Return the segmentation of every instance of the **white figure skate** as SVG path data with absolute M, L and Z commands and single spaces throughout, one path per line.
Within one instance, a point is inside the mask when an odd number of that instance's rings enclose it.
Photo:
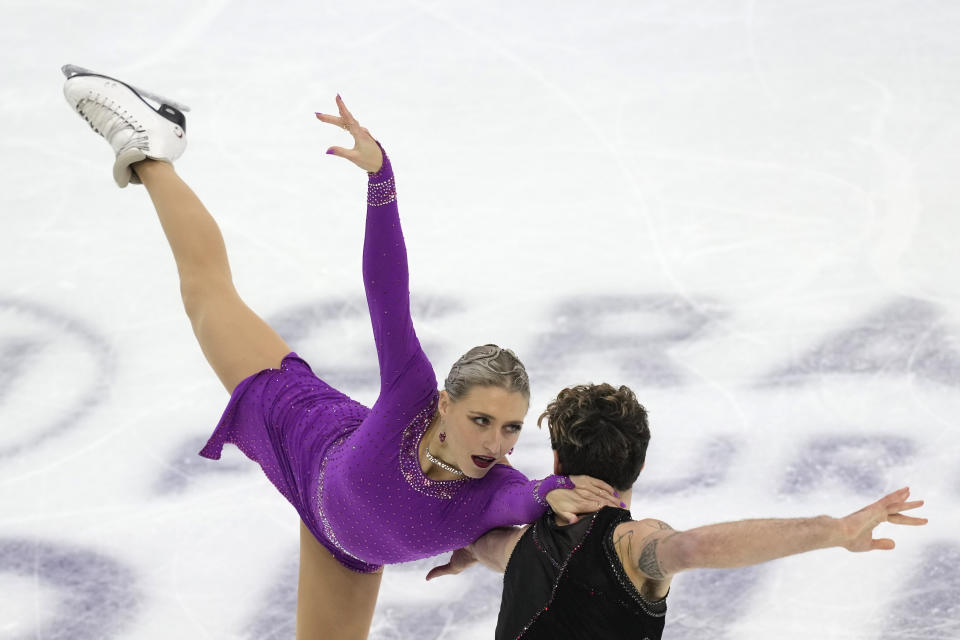
M 130 167 L 133 163 L 149 158 L 165 161 L 171 163 L 181 156 L 186 146 L 186 123 L 184 113 L 188 108 L 155 94 L 137 89 L 121 81 L 72 65 L 65 65 L 61 70 L 67 78 L 64 87 L 64 94 L 69 104 L 90 124 L 91 128 L 109 142 L 116 155 L 113 171 L 115 182 L 122 188 L 131 182 L 141 183 Z M 149 104 L 147 98 L 159 103 L 159 108 Z

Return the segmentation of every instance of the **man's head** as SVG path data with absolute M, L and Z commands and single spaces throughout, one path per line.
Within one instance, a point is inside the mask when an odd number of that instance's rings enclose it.
M 604 481 L 619 490 L 625 491 L 630 489 L 641 471 L 650 437 L 646 411 L 627 386 L 614 387 L 604 383 L 574 386 L 562 390 L 538 419 L 538 426 L 547 418 L 552 447 L 556 452 L 561 472 L 567 475 L 588 475 Z

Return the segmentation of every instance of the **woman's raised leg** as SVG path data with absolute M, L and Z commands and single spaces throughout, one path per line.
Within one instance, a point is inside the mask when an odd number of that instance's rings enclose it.
M 315 538 L 301 520 L 300 531 L 300 562 L 297 607 L 296 636 L 297 640 L 335 639 L 340 640 L 364 640 L 368 635 L 383 573 L 357 573 L 341 565 Z
M 204 355 L 229 393 L 245 378 L 263 369 L 277 367 L 290 349 L 281 337 L 243 302 L 233 284 L 223 237 L 215 221 L 198 198 L 176 173 L 169 163 L 146 159 L 131 166 L 149 193 L 174 256 L 179 273 L 181 293 L 185 309 Z
M 204 354 L 229 392 L 246 377 L 263 369 L 277 366 L 290 349 L 275 331 L 246 306 L 234 288 L 223 238 L 215 221 L 192 191 L 179 177 L 168 163 L 146 160 L 132 166 L 151 196 L 177 264 L 184 306 Z M 297 610 L 297 640 L 332 639 L 363 639 L 367 637 L 383 573 L 363 574 L 352 571 L 338 563 L 301 522 L 301 542 Z

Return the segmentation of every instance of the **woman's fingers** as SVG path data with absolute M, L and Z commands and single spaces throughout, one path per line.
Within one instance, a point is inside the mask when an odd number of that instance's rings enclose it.
M 330 155 L 334 155 L 348 159 L 348 160 L 355 161 L 356 153 L 354 150 L 348 149 L 341 147 L 335 146 L 327 149 L 326 154 Z
M 384 160 L 383 152 L 367 128 L 361 127 L 352 113 L 348 110 L 339 94 L 335 100 L 339 111 L 339 116 L 315 112 L 315 116 L 320 121 L 340 127 L 349 132 L 353 138 L 354 144 L 352 149 L 338 146 L 334 146 L 327 149 L 326 153 L 347 159 L 369 173 L 375 173 L 382 168 Z
M 587 477 L 589 481 L 581 481 L 578 486 L 578 490 L 586 492 L 584 495 L 592 496 L 601 502 L 601 506 L 605 504 L 610 506 L 619 507 L 623 507 L 626 505 L 621 500 L 618 493 L 609 485 L 605 482 Z
M 588 494 L 591 500 L 596 501 L 600 507 L 605 505 L 618 507 L 622 504 L 619 498 L 615 498 L 609 493 L 601 489 L 597 488 Z
M 618 498 L 614 498 L 608 493 L 600 489 L 585 489 L 576 490 L 578 494 L 585 503 L 585 506 L 589 506 L 592 509 L 598 509 L 605 505 L 608 506 L 620 507 L 624 504 Z
M 589 512 L 599 508 L 600 501 L 596 495 L 591 492 L 581 489 L 574 489 L 574 493 L 576 501 L 576 508 L 580 511 L 585 512 Z
M 346 128 L 342 118 L 339 117 L 318 112 L 315 113 L 316 118 L 326 123 L 335 125 L 342 128 Z
M 340 115 L 348 126 L 354 125 L 358 124 L 354 117 L 347 108 L 340 95 L 338 94 L 336 97 L 336 102 Z
M 619 500 L 619 492 L 614 489 L 611 485 L 601 480 L 588 476 L 578 476 L 571 478 L 576 488 L 591 489 L 603 494 L 608 494 L 613 496 Z
M 352 135 L 356 144 L 358 135 L 361 135 L 361 132 L 369 134 L 365 129 L 358 127 L 353 124 L 346 123 L 343 118 L 337 116 L 333 116 L 317 112 L 315 114 L 317 118 L 323 122 L 334 125 L 346 131 Z
M 580 497 L 583 510 L 588 511 L 598 510 L 603 506 L 603 502 L 595 494 L 582 494 Z
M 360 126 L 353 115 L 343 106 L 341 110 L 341 115 L 337 116 L 316 112 L 315 113 L 316 118 L 321 121 L 341 128 L 350 133 L 353 137 L 356 143 L 360 142 L 359 138 L 363 137 L 366 141 L 372 141 L 373 139 L 368 129 Z M 342 105 L 342 100 L 338 100 L 338 106 Z
M 359 124 L 353 116 L 346 111 L 346 115 L 337 116 L 316 112 L 315 113 L 316 118 L 321 121 L 341 128 L 349 132 L 356 137 L 358 133 L 362 132 L 369 135 L 369 133 L 365 128 L 359 127 Z
M 618 498 L 619 498 L 619 494 L 612 486 L 607 483 L 603 481 L 598 479 L 594 479 L 594 483 L 602 490 Z

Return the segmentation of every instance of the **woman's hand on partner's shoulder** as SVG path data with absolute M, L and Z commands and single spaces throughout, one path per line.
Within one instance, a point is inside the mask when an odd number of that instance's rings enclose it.
M 577 514 L 590 513 L 597 511 L 604 506 L 623 508 L 624 504 L 620 499 L 619 493 L 607 483 L 590 476 L 583 475 L 569 476 L 574 485 L 574 489 L 555 489 L 547 493 L 545 497 L 553 512 L 562 517 L 570 523 L 576 522 L 579 518 Z

